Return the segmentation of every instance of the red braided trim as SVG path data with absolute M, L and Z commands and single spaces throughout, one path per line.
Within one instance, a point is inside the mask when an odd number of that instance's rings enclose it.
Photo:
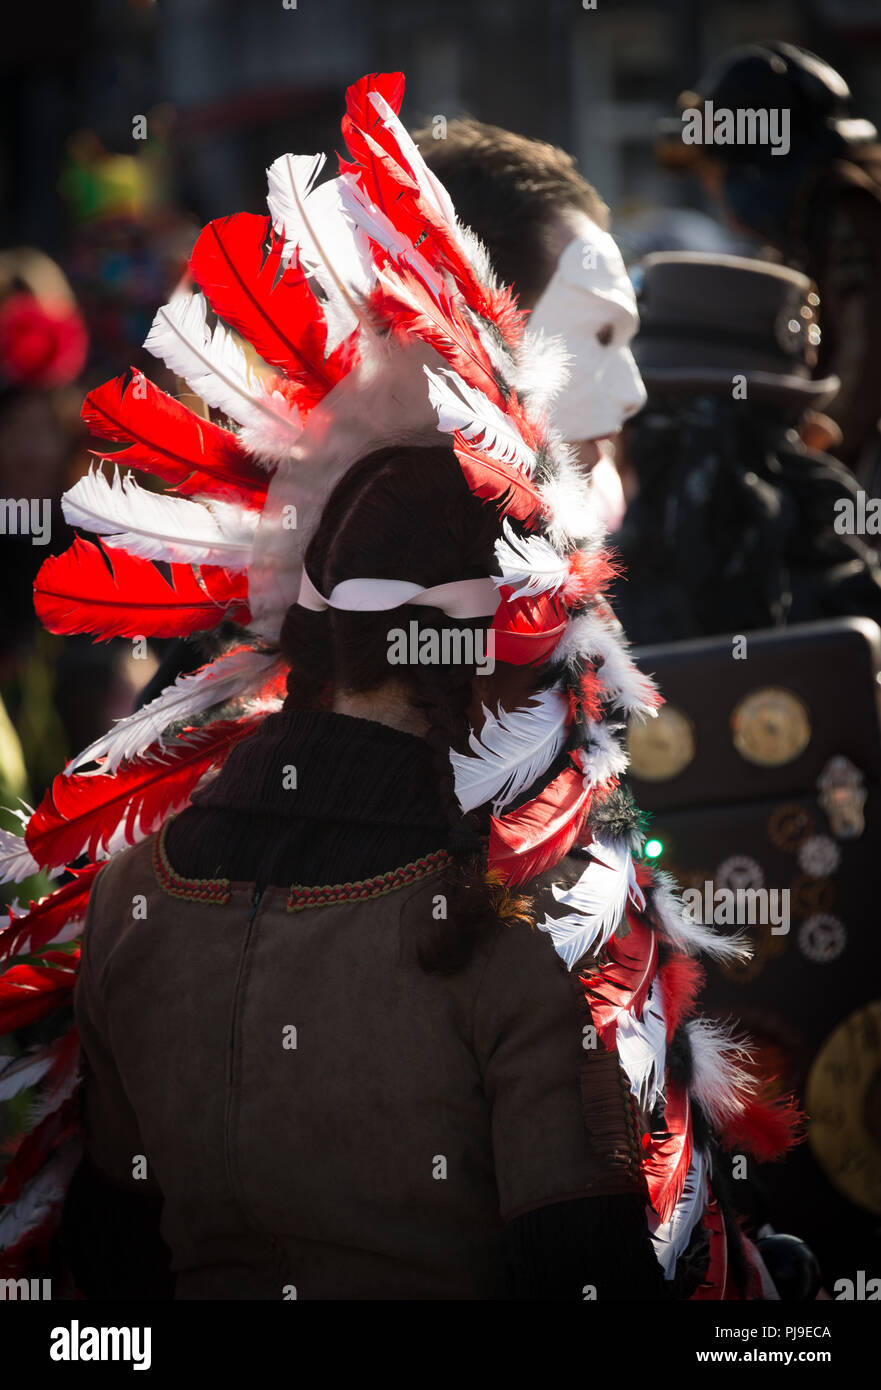
M 171 816 L 164 823 L 153 844 L 152 861 L 154 872 L 161 887 L 171 896 L 185 900 L 207 902 L 222 905 L 230 900 L 230 883 L 228 879 L 187 878 L 178 874 L 169 861 L 165 847 L 165 834 L 175 816 Z
M 439 850 L 401 867 L 365 880 L 334 885 L 323 885 L 312 887 L 292 885 L 286 904 L 287 912 L 297 912 L 311 907 L 329 905 L 344 901 L 369 899 L 384 895 L 421 879 L 446 866 L 452 858 L 446 850 Z

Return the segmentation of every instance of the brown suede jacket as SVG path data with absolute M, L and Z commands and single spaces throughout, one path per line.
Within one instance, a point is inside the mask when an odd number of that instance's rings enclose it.
M 444 834 L 427 743 L 360 718 L 284 710 L 235 750 L 214 784 L 162 832 L 109 861 L 91 894 L 75 1008 L 85 1056 L 84 1120 L 87 1160 L 67 1223 L 86 1295 L 125 1294 L 127 1264 L 142 1262 L 143 1214 L 155 1206 L 178 1298 L 433 1299 L 582 1298 L 588 1284 L 621 1298 L 663 1295 L 645 1231 L 634 1126 L 616 1056 L 584 1045 L 584 991 L 558 958 L 548 935 L 525 926 L 499 926 L 480 939 L 468 964 L 452 974 L 427 973 L 416 956 L 423 933 L 443 912 Z M 584 862 L 572 857 L 531 887 L 539 922 L 546 908 L 560 915 L 549 885 L 574 881 Z M 89 1219 L 77 1221 L 76 1204 L 86 1201 Z M 138 1214 L 126 1233 L 126 1202 Z

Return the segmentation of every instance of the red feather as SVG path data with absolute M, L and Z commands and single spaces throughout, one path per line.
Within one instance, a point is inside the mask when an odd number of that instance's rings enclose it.
M 85 400 L 80 414 L 94 435 L 132 446 L 109 456 L 113 462 L 148 472 L 172 484 L 183 497 L 203 492 L 224 500 L 235 500 L 250 508 L 261 509 L 267 493 L 267 475 L 251 463 L 234 433 L 202 419 L 133 369 L 133 376 L 123 375 L 91 391 Z
M 77 537 L 70 548 L 59 556 L 51 556 L 42 564 L 34 584 L 35 612 L 49 631 L 59 634 L 94 633 L 100 638 L 150 636 L 165 637 L 178 636 L 215 627 L 225 616 L 245 624 L 249 618 L 246 575 L 206 566 L 199 571 L 200 582 L 190 565 L 170 564 L 171 584 L 165 579 L 153 562 L 115 548 L 107 555 L 101 546 Z
M 129 843 L 150 833 L 167 813 L 187 800 L 197 781 L 239 741 L 253 731 L 256 720 L 218 721 L 193 732 L 161 751 L 122 766 L 115 774 L 88 773 L 57 776 L 27 824 L 25 841 L 37 862 L 47 868 L 67 863 L 86 852 L 93 859 L 121 824 L 125 826 L 125 836 Z
M 597 973 L 583 979 L 590 1006 L 591 1014 L 605 1048 L 612 1051 L 616 1046 L 617 1026 L 621 1014 L 627 1012 L 640 1018 L 646 999 L 657 969 L 658 940 L 656 935 L 635 913 L 626 912 L 629 933 L 625 936 L 614 936 L 605 947 L 607 962 Z
M 348 88 L 346 95 L 346 113 L 342 120 L 342 132 L 350 155 L 355 162 L 365 168 L 369 167 L 371 158 L 370 151 L 364 147 L 363 136 L 365 132 L 371 135 L 387 153 L 391 153 L 396 142 L 390 141 L 379 115 L 369 100 L 370 92 L 376 92 L 382 96 L 395 113 L 399 113 L 403 98 L 405 83 L 404 75 L 400 72 L 369 74 Z M 406 163 L 398 153 L 399 162 L 406 168 Z
M 665 1133 L 650 1136 L 643 1162 L 643 1169 L 651 1205 L 662 1223 L 669 1219 L 682 1194 L 692 1155 L 692 1134 L 689 1097 L 686 1088 L 671 1080 L 668 1075 L 665 1106 Z
M 191 254 L 190 269 L 216 314 L 245 337 L 266 362 L 282 370 L 299 388 L 295 398 L 304 413 L 322 398 L 350 369 L 354 356 L 354 335 L 340 344 L 326 361 L 327 326 L 323 309 L 313 293 L 296 255 L 280 275 L 283 240 L 272 231 L 270 218 L 244 213 L 210 222 L 201 233 Z M 268 237 L 271 243 L 268 253 L 263 252 Z
M 32 902 L 29 911 L 17 916 L 13 915 L 8 925 L 0 933 L 0 962 L 38 951 L 51 942 L 66 923 L 79 917 L 84 917 L 93 882 L 102 865 L 96 863 L 72 872 L 75 876 L 72 880 L 37 902 Z
M 791 1096 L 772 1099 L 765 1095 L 746 1098 L 742 1111 L 720 1131 L 721 1143 L 729 1150 L 744 1149 L 763 1162 L 778 1158 L 802 1140 L 807 1117 L 799 1109 Z
M 536 519 L 543 508 L 543 498 L 526 475 L 513 465 L 492 457 L 468 442 L 460 432 L 456 431 L 454 437 L 455 451 L 465 478 L 471 490 L 478 498 L 495 500 L 501 514 L 510 516 L 532 529 Z
M 560 592 L 562 597 L 568 605 L 572 606 L 586 597 L 606 588 L 619 571 L 608 552 L 602 551 L 592 555 L 577 550 L 568 554 L 569 574 Z
M 449 226 L 424 196 L 416 178 L 392 131 L 378 125 L 372 133 L 345 125 L 344 132 L 351 149 L 353 140 L 359 151 L 359 165 L 342 165 L 343 172 L 355 175 L 366 197 L 390 217 L 398 231 L 407 238 L 432 267 L 446 270 L 451 274 L 470 307 L 480 316 L 488 319 L 492 314 L 493 302 L 476 276 Z M 517 322 L 512 316 L 513 307 L 504 299 L 499 303 L 508 317 L 508 327 Z
M 682 1021 L 694 1012 L 696 1001 L 705 981 L 704 971 L 696 960 L 675 950 L 659 969 L 666 1020 L 666 1036 L 669 1043 Z
M 382 285 L 370 298 L 370 308 L 380 322 L 405 339 L 414 334 L 423 339 L 439 353 L 467 383 L 481 390 L 495 405 L 505 408 L 491 361 L 474 327 L 467 319 L 453 296 L 445 288 L 437 298 L 409 267 L 389 265 L 382 270 Z
M 584 787 L 583 772 L 573 767 L 568 767 L 548 784 L 538 796 L 513 812 L 500 818 L 492 817 L 489 846 L 489 867 L 500 871 L 508 883 L 515 885 L 525 882 L 557 863 L 572 848 L 583 826 L 590 806 L 591 792 Z
M 715 1199 L 711 1199 L 707 1205 L 701 1223 L 709 1235 L 709 1259 L 707 1269 L 703 1280 L 689 1301 L 707 1301 L 737 1298 L 736 1291 L 728 1291 L 728 1247 L 727 1236 L 721 1212 Z
M 48 951 L 41 954 L 39 964 L 13 965 L 0 975 L 0 1033 L 7 1033 L 37 1021 L 69 1001 L 75 986 L 79 953 L 79 949 L 73 951 Z
M 515 665 L 535 665 L 545 660 L 557 645 L 565 630 L 567 621 L 565 607 L 560 596 L 544 593 L 529 597 L 515 597 L 507 586 L 499 586 L 500 600 L 491 628 L 495 660 Z
M 0 1207 L 5 1206 L 19 1197 L 23 1188 L 42 1166 L 51 1149 L 57 1148 L 64 1138 L 73 1133 L 77 1122 L 74 1097 L 70 1097 L 63 1105 L 49 1114 L 28 1134 L 21 1140 L 13 1157 L 6 1168 L 0 1188 Z

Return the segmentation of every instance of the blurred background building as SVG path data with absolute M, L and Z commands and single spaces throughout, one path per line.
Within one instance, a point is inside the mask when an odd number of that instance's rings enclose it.
M 142 153 L 144 142 L 133 139 L 133 118 L 161 109 L 160 129 L 150 133 L 167 148 L 171 194 L 199 222 L 234 208 L 261 207 L 264 167 L 282 150 L 334 147 L 342 91 L 355 75 L 371 69 L 401 68 L 408 76 L 405 116 L 409 121 L 467 113 L 568 147 L 620 218 L 671 203 L 701 206 L 701 195 L 658 170 L 652 156 L 652 126 L 710 61 L 735 44 L 770 37 L 805 44 L 840 70 L 852 88 L 855 110 L 881 125 L 881 9 L 875 0 L 620 0 L 548 0 L 448 0 L 442 5 L 414 5 L 395 0 L 183 0 L 84 0 L 75 6 L 16 7 L 4 18 L 0 243 L 28 242 L 56 254 L 63 250 L 70 212 L 57 185 L 77 131 L 92 131 L 107 150 L 122 154 Z

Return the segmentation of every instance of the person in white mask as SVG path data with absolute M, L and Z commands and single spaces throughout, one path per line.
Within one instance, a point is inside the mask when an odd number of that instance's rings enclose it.
M 616 243 L 608 231 L 609 211 L 595 190 L 580 176 L 571 157 L 559 148 L 469 119 L 448 122 L 444 139 L 435 139 L 432 128 L 414 133 L 424 158 L 449 190 L 460 219 L 484 241 L 499 277 L 517 290 L 520 306 L 530 312 L 530 327 L 563 338 L 570 358 L 570 381 L 553 406 L 552 423 L 578 450 L 583 467 L 591 472 L 598 503 L 609 529 L 619 526 L 626 505 L 620 480 L 611 460 L 612 442 L 626 420 L 642 408 L 647 396 L 629 346 L 639 323 L 634 292 Z

